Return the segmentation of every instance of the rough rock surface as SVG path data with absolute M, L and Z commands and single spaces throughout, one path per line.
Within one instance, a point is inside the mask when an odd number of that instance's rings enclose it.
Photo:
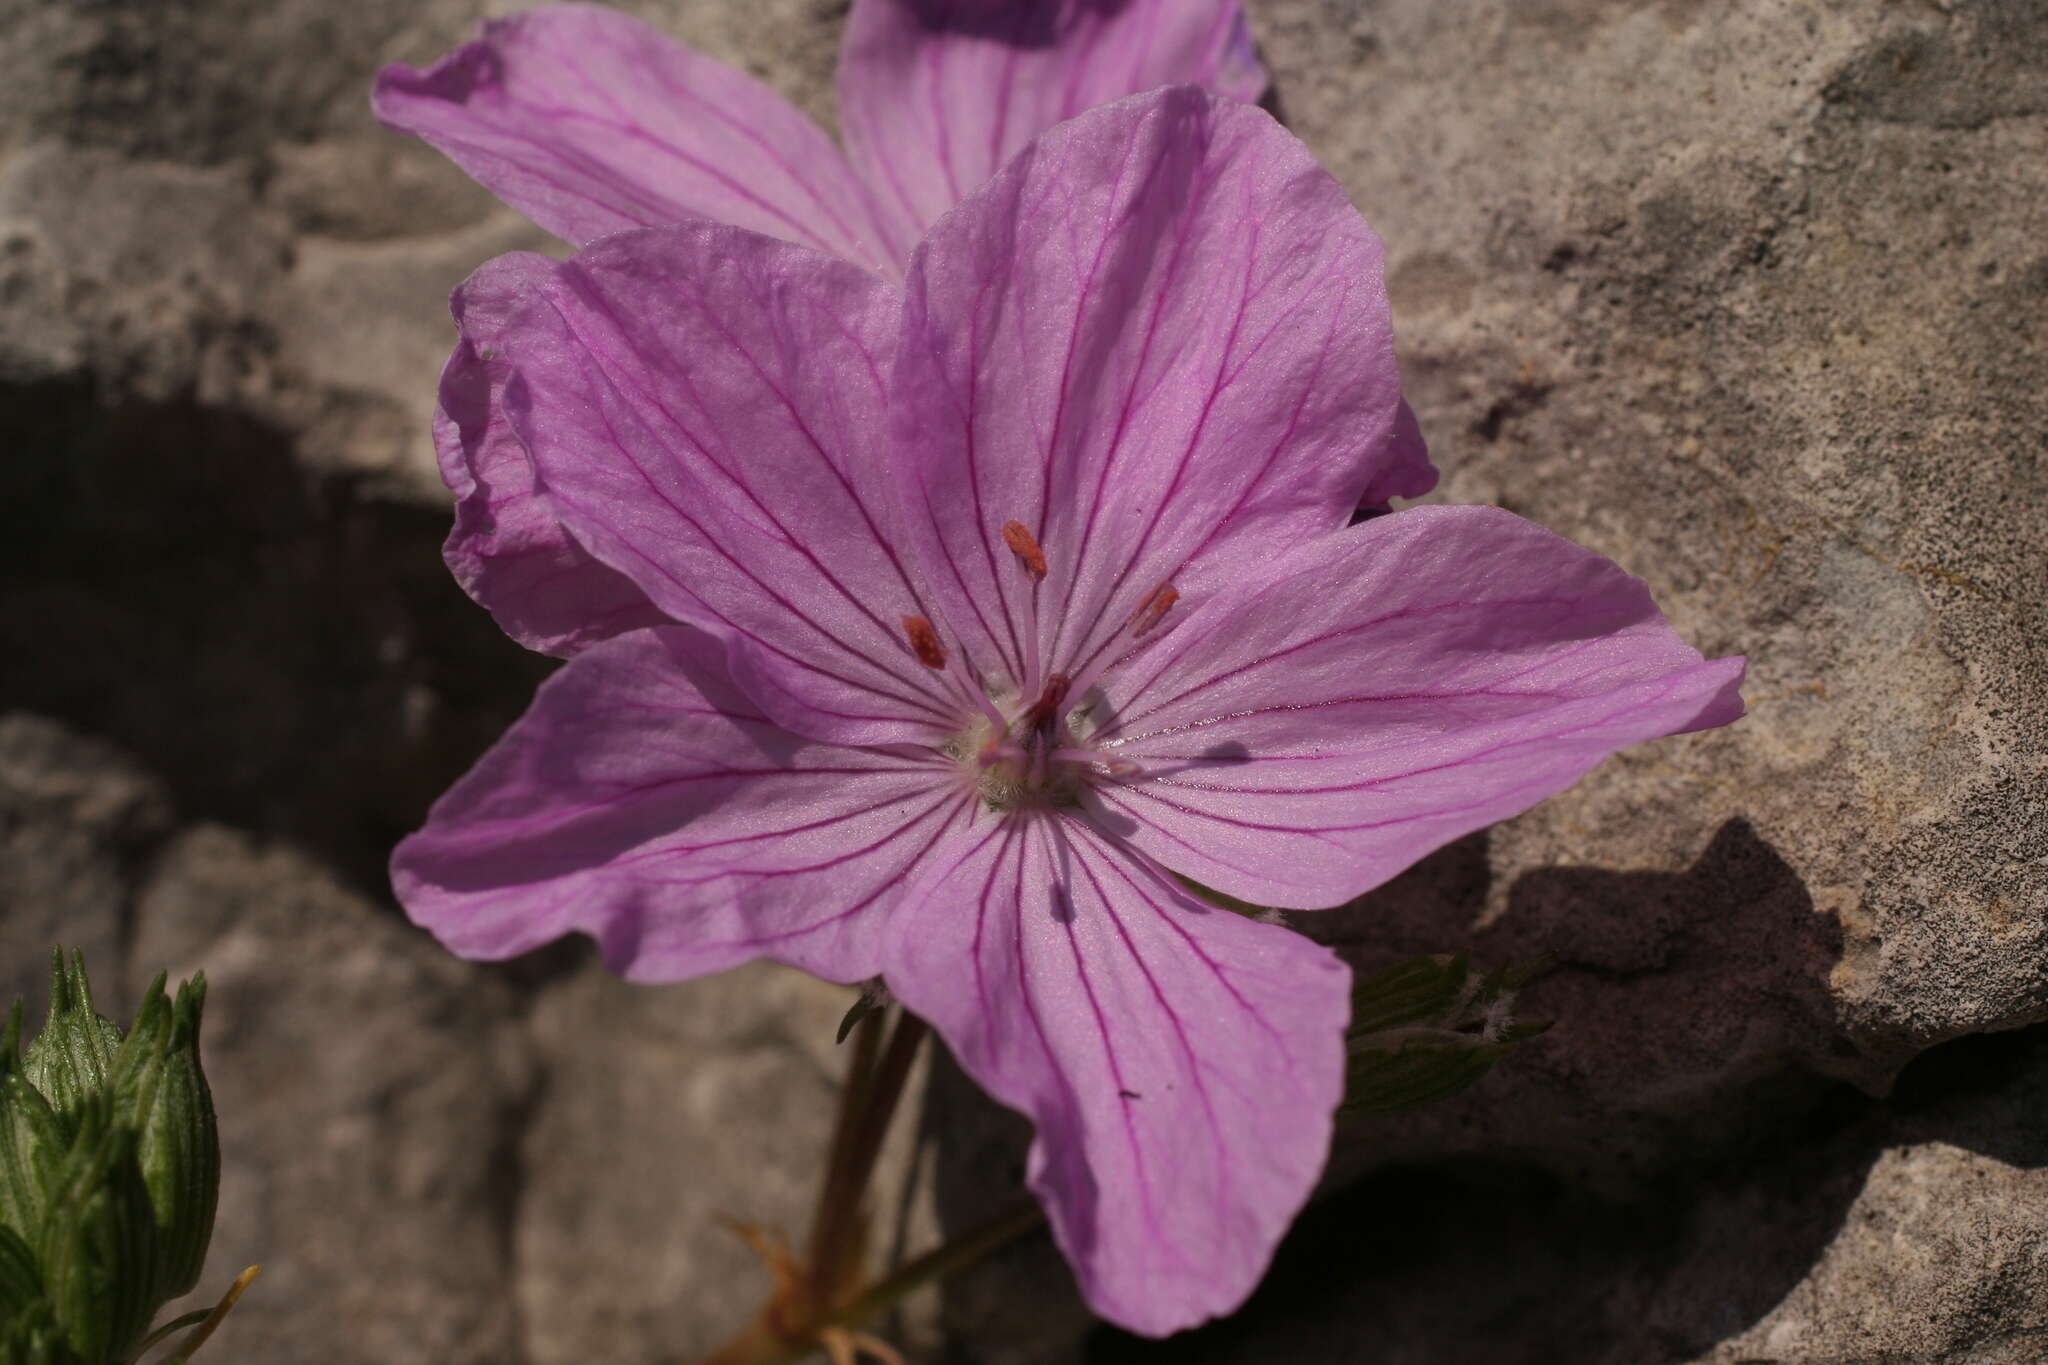
M 130 989 L 158 969 L 183 977 L 203 968 L 210 983 L 203 1046 L 223 1135 L 222 1204 L 198 1300 L 214 1298 L 242 1266 L 261 1262 L 264 1275 L 236 1311 L 231 1341 L 236 1358 L 252 1361 L 444 1361 L 451 1365 L 500 1365 L 519 1350 L 520 1318 L 509 1309 L 508 1178 L 516 1168 L 513 1147 L 533 1079 L 505 989 L 468 971 L 296 854 L 262 847 L 233 831 L 200 824 L 170 842 L 139 892 Z
M 1560 1024 L 1466 1098 L 1347 1136 L 1325 1201 L 1241 1319 L 1162 1347 L 1098 1336 L 1091 1359 L 1690 1362 L 2028 1362 L 2048 1356 L 2048 1154 L 2040 1146 L 2048 1004 L 2048 478 L 2048 247 L 2048 13 L 2026 0 L 1248 0 L 1287 117 L 1383 232 L 1409 385 L 1455 501 L 1497 501 L 1629 564 L 1704 649 L 1750 655 L 1752 715 L 1730 730 L 1643 747 L 1527 817 L 1458 843 L 1357 907 L 1301 923 L 1369 965 L 1442 948 L 1558 960 L 1523 1003 Z M 499 639 L 438 568 L 443 512 L 424 435 L 452 285 L 489 253 L 547 242 L 426 151 L 372 126 L 364 92 L 378 62 L 430 60 L 469 28 L 479 0 L 0 0 L 0 508 L 0 708 L 0 794 L 0 989 L 34 993 L 53 937 L 124 961 L 130 990 L 155 967 L 210 972 L 211 1059 L 231 1140 L 219 1259 L 270 1263 L 230 1349 L 248 1362 L 670 1359 L 743 1318 L 758 1282 L 707 1211 L 790 1220 L 823 1122 L 834 994 L 764 972 L 652 994 L 609 983 L 571 950 L 497 970 L 457 965 L 390 917 L 382 852 L 521 705 L 545 667 Z M 637 0 L 630 7 L 828 115 L 839 0 Z M 941 1317 L 962 1359 L 1074 1359 L 1082 1321 L 1042 1241 L 951 1291 Z M 1022 1135 L 940 1066 L 929 1111 L 940 1221 L 967 1222 L 1014 1171 Z
M 25 1001 L 31 1027 L 48 1004 L 49 951 L 59 943 L 85 951 L 91 962 L 105 962 L 118 955 L 129 914 L 130 881 L 135 864 L 165 832 L 170 816 L 163 790 L 111 746 L 80 737 L 41 717 L 13 712 L 0 717 L 0 945 L 0 1010 L 17 997 Z M 126 1010 L 119 982 L 102 973 L 100 1006 L 105 1011 Z
M 725 1223 L 736 1219 L 800 1242 L 816 1196 L 817 1167 L 830 1138 L 840 1054 L 833 1036 L 851 1001 L 847 991 L 767 964 L 756 964 L 698 983 L 654 989 L 624 985 L 593 965 L 539 1000 L 531 1023 L 535 1046 L 548 1080 L 523 1139 L 517 1290 L 533 1365 L 643 1359 L 656 1347 L 673 1359 L 694 1359 L 748 1323 L 771 1285 L 763 1264 Z M 874 1241 L 885 1248 L 906 1237 L 913 1252 L 933 1241 L 928 1203 L 903 1190 L 915 1125 L 901 1121 L 883 1155 L 874 1204 Z

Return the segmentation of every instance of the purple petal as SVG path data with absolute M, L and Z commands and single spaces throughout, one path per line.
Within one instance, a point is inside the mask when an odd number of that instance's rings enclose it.
M 1206 906 L 1082 822 L 1043 816 L 982 824 L 980 838 L 925 875 L 890 919 L 885 976 L 893 992 L 936 1026 L 962 1064 L 993 1096 L 1030 1116 L 1038 1127 L 1027 1176 L 1092 1307 L 1103 1316 L 1139 1332 L 1162 1335 L 1233 1310 L 1253 1288 L 1322 1168 L 1340 1090 L 1349 974 L 1330 952 L 1293 933 Z
M 1034 137 L 1094 106 L 1170 84 L 1195 84 L 1244 103 L 1257 100 L 1267 85 L 1237 0 L 1135 0 L 1111 5 L 1089 0 L 856 0 L 847 28 L 839 74 L 840 113 L 849 156 L 911 244 L 943 213 L 989 178 Z
M 1371 480 L 1361 496 L 1360 509 L 1370 511 L 1388 511 L 1393 498 L 1418 498 L 1434 489 L 1439 480 L 1439 473 L 1431 462 L 1419 422 L 1408 402 L 1404 398 L 1399 404 L 1394 425 L 1382 445 Z
M 1105 816 L 1136 846 L 1203 884 L 1259 904 L 1309 908 L 1337 904 L 1377 885 L 1452 838 L 1517 813 L 1570 785 L 1608 754 L 1638 741 L 1727 723 L 1741 715 L 1741 658 L 1706 661 L 1671 630 L 1642 584 L 1605 559 L 1497 508 L 1419 506 L 1368 522 L 1286 557 L 1268 581 L 1215 600 L 1103 688 L 1105 725 L 1089 741 L 1143 767 L 1146 777 L 1098 790 Z
M 1005 521 L 1018 520 L 1043 544 L 1050 574 L 1034 593 L 1046 668 L 1077 672 L 1096 659 L 1157 583 L 1171 579 L 1185 598 L 1199 599 L 1273 551 L 1343 526 L 1373 477 L 1394 428 L 1400 396 L 1378 240 L 1305 148 L 1261 111 L 1179 87 L 1096 110 L 1055 128 L 937 226 L 912 262 L 903 346 L 895 369 L 898 432 L 910 525 L 929 573 L 982 667 L 1018 666 L 1028 647 L 1027 583 L 1002 542 Z
M 425 827 L 399 845 L 393 859 L 393 883 L 409 914 L 463 957 L 495 959 L 517 955 L 573 931 L 593 935 L 613 969 L 639 980 L 676 980 L 766 955 L 835 981 L 861 980 L 880 971 L 880 924 L 910 873 L 964 821 L 967 798 L 928 753 L 851 748 L 807 742 L 777 728 L 731 684 L 717 642 L 685 627 L 669 627 L 621 635 L 582 652 L 544 684 L 530 710 L 434 808 Z
M 907 248 L 881 238 L 866 190 L 824 133 L 786 100 L 742 73 L 694 52 L 624 14 L 600 6 L 558 5 L 483 24 L 480 36 L 424 71 L 393 64 L 378 74 L 373 109 L 385 124 L 428 141 L 511 205 L 550 231 L 580 245 L 617 230 L 704 218 L 746 227 L 832 253 L 894 277 Z
M 735 679 L 780 724 L 816 738 L 848 743 L 925 742 L 958 728 L 964 711 L 939 676 L 919 663 L 903 625 L 905 616 L 931 616 L 897 555 L 887 465 L 887 416 L 880 356 L 894 334 L 900 295 L 872 275 L 827 256 L 736 229 L 698 224 L 615 235 L 558 267 L 542 297 L 503 337 L 517 375 L 506 393 L 511 424 L 530 452 L 548 503 L 570 532 L 600 560 L 630 577 L 664 612 L 726 638 Z
M 488 262 L 455 291 L 450 304 L 461 339 L 442 373 L 434 435 L 442 476 L 456 496 L 455 520 L 443 554 L 456 579 L 508 634 L 531 649 L 563 656 L 611 635 L 669 621 L 629 579 L 599 563 L 567 534 L 546 504 L 537 498 L 530 459 L 503 416 L 501 398 L 509 372 L 500 341 L 513 317 L 558 267 L 552 259 L 516 252 Z

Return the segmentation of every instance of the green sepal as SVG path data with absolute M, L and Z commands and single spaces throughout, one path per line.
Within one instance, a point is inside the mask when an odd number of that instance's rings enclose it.
M 53 950 L 50 1000 L 44 1026 L 22 1058 L 26 1077 L 60 1116 L 66 1116 L 87 1097 L 104 1087 L 122 1035 L 116 1026 L 95 1011 L 81 952 L 74 951 L 68 964 L 61 949 Z
M 1514 1044 L 1545 1031 L 1549 1024 L 1514 1020 L 1511 1013 L 1515 992 L 1549 968 L 1547 958 L 1502 967 L 1475 978 L 1467 953 L 1452 956 L 1426 956 L 1402 963 L 1355 983 L 1347 1045 L 1346 1091 L 1339 1115 L 1349 1118 L 1394 1113 L 1456 1096 L 1481 1078 Z M 1277 912 L 1227 895 L 1177 873 L 1175 878 L 1191 893 L 1212 905 L 1251 918 L 1277 923 Z
M 878 1007 L 878 1000 L 872 995 L 864 991 L 842 1018 L 835 1035 L 835 1045 L 843 1044 L 863 1018 Z
M 76 1133 L 49 1186 L 49 1207 L 35 1248 L 49 1305 L 69 1347 L 89 1361 L 128 1360 L 161 1302 L 154 1290 L 160 1276 L 156 1224 L 136 1158 L 138 1133 L 118 1120 L 111 1093 L 103 1091 L 82 1103 Z
M 174 1003 L 165 993 L 166 976 L 160 972 L 147 989 L 133 1026 L 117 1053 L 113 1067 L 115 1102 L 121 1122 L 138 1132 L 136 1158 L 155 1219 L 159 1242 L 157 1296 L 161 1301 L 181 1296 L 196 1287 L 210 1240 L 218 1198 L 219 1151 L 216 1118 L 197 1050 L 206 989 L 203 973 L 181 985 Z
M 43 1298 L 43 1285 L 33 1250 L 25 1240 L 11 1228 L 0 1226 L 0 1331 L 8 1329 Z
M 51 1175 L 70 1139 L 66 1123 L 28 1078 L 19 1047 L 22 1004 L 17 1000 L 12 1007 L 4 1039 L 0 1039 L 0 1223 L 33 1245 L 43 1221 Z
M 84 1359 L 66 1345 L 46 1302 L 39 1300 L 11 1321 L 0 1320 L 0 1365 L 98 1365 Z

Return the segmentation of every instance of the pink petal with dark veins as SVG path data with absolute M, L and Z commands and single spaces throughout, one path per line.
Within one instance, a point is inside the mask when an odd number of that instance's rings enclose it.
M 669 627 L 626 634 L 584 650 L 544 685 L 528 713 L 436 804 L 424 828 L 400 844 L 393 858 L 393 885 L 410 915 L 463 957 L 511 957 L 574 931 L 596 938 L 610 966 L 636 980 L 676 980 L 766 956 L 841 982 L 869 978 L 881 968 L 881 925 L 912 871 L 964 830 L 968 796 L 929 752 L 852 748 L 800 740 L 770 721 L 730 682 L 719 643 L 687 627 Z
M 1258 1282 L 1281 1235 L 1310 1192 L 1325 1159 L 1342 1079 L 1349 973 L 1330 952 L 1299 935 L 1208 906 L 1080 820 L 1048 817 L 979 823 L 975 841 L 954 843 L 946 861 L 932 865 L 890 918 L 884 972 L 892 992 L 938 1029 L 964 1068 L 995 1097 L 1029 1115 L 1038 1127 L 1027 1174 L 1089 1302 L 1101 1315 L 1139 1332 L 1160 1336 L 1233 1310 Z
M 1380 470 L 1401 400 L 1378 240 L 1306 149 L 1261 111 L 1180 86 L 1091 111 L 1049 132 L 937 225 L 912 262 L 902 349 L 895 364 L 895 415 L 909 527 L 947 617 L 981 667 L 1026 674 L 1034 642 L 1050 668 L 1075 673 L 1102 659 L 1129 616 L 1161 581 L 1171 580 L 1191 604 L 1255 570 L 1275 549 L 1341 529 Z M 1040 588 L 1015 572 L 1001 530 L 1013 518 L 1037 535 L 1051 570 Z
M 1096 0 L 857 0 L 847 25 L 838 76 L 841 119 L 849 157 L 867 180 L 907 251 L 937 218 L 987 180 L 1034 137 L 1089 108 L 1166 85 L 1193 84 L 1246 103 L 1257 100 L 1267 85 L 1237 0 L 1137 0 L 1109 5 Z
M 396 64 L 379 73 L 372 104 L 381 122 L 430 142 L 492 191 L 546 229 L 580 245 L 619 230 L 704 218 L 745 227 L 836 254 L 893 278 L 909 244 L 884 240 L 865 187 L 821 129 L 782 97 L 739 71 L 692 51 L 645 24 L 604 6 L 553 5 L 484 24 L 480 36 L 424 71 Z
M 959 727 L 966 707 L 917 656 L 902 620 L 931 614 L 901 555 L 887 468 L 887 399 L 882 365 L 900 313 L 898 291 L 843 261 L 737 229 L 698 224 L 613 235 L 559 266 L 536 305 L 503 338 L 516 376 L 506 395 L 512 425 L 530 452 L 552 511 L 595 557 L 632 579 L 660 609 L 726 639 L 734 678 L 777 721 L 810 737 L 848 743 L 929 742 Z
M 443 555 L 457 581 L 516 641 L 544 653 L 566 656 L 600 639 L 669 620 L 631 580 L 595 560 L 563 528 L 537 492 L 530 458 L 505 419 L 501 398 L 509 371 L 500 336 L 558 266 L 552 259 L 528 253 L 513 253 L 488 262 L 455 291 L 450 304 L 461 339 L 443 371 L 434 434 L 442 477 L 456 496 L 455 518 Z
M 1605 559 L 1497 508 L 1422 506 L 1379 518 L 1280 558 L 1269 579 L 1217 598 L 1103 689 L 1103 727 L 1090 742 L 1145 769 L 1145 777 L 1099 790 L 1104 817 L 1137 847 L 1208 886 L 1255 903 L 1307 909 L 1335 905 L 1378 885 L 1450 839 L 1520 812 L 1570 785 L 1612 752 L 1641 741 L 1727 723 L 1741 715 L 1741 658 L 1706 661 L 1668 626 L 1644 585 Z

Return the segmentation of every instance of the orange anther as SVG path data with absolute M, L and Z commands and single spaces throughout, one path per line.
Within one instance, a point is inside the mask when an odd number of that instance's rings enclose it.
M 1033 582 L 1042 581 L 1047 572 L 1047 563 L 1043 550 L 1031 532 L 1020 521 L 1010 520 L 1003 525 L 1002 532 L 1006 545 L 1017 557 L 1020 563 Z
M 1178 591 L 1170 583 L 1162 582 L 1153 589 L 1141 602 L 1130 618 L 1129 623 L 1135 637 L 1142 637 L 1155 628 L 1168 611 L 1178 601 Z
M 901 620 L 912 647 L 918 658 L 924 665 L 934 670 L 944 670 L 947 660 L 947 655 L 939 640 L 936 630 L 928 618 L 917 615 L 904 615 Z

